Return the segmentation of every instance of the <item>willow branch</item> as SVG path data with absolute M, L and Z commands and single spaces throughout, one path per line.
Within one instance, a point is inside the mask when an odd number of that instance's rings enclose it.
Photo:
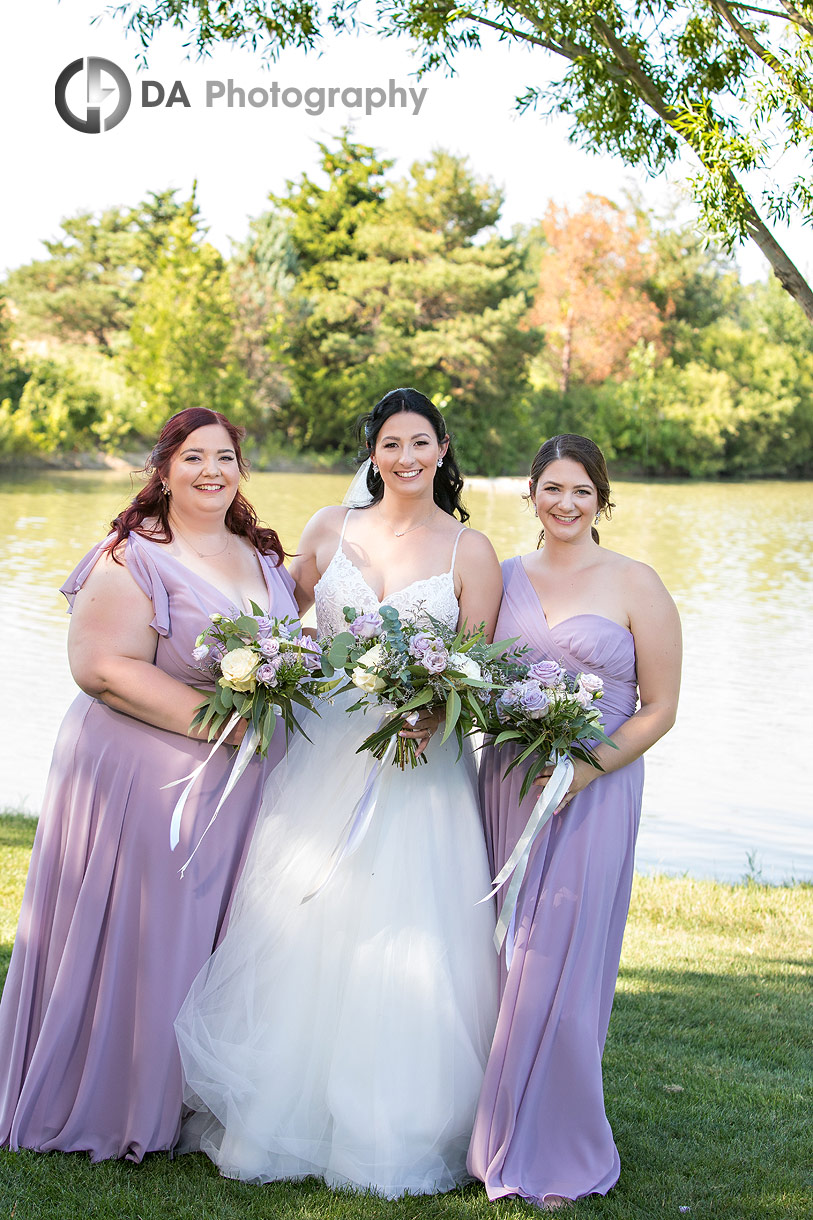
M 776 74 L 792 92 L 813 114 L 813 96 L 800 79 L 795 79 L 782 63 L 771 51 L 760 43 L 751 30 L 741 24 L 724 0 L 710 0 L 711 6 L 739 37 L 742 42 Z

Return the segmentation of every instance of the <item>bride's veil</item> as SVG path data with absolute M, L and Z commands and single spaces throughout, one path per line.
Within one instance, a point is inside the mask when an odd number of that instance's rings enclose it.
M 350 508 L 364 507 L 372 503 L 372 497 L 367 485 L 367 475 L 371 465 L 371 461 L 368 457 L 358 469 L 343 498 L 342 504 Z

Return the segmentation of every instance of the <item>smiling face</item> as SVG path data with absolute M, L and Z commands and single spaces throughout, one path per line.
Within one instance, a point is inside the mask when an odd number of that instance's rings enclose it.
M 224 516 L 237 494 L 241 475 L 233 443 L 226 429 L 221 424 L 212 424 L 193 430 L 180 445 L 171 458 L 166 479 L 170 492 L 170 510 L 178 515 L 192 517 L 202 514 Z
M 566 541 L 574 541 L 589 538 L 592 524 L 598 508 L 598 494 L 595 486 L 580 463 L 568 458 L 561 458 L 549 463 L 542 472 L 535 487 L 531 486 L 531 492 L 539 520 L 547 538 L 554 538 Z
M 431 498 L 438 460 L 444 456 L 448 447 L 448 437 L 440 444 L 430 422 L 420 414 L 406 411 L 393 414 L 385 421 L 377 435 L 372 458 L 378 468 L 386 489 L 416 496 L 428 494 Z

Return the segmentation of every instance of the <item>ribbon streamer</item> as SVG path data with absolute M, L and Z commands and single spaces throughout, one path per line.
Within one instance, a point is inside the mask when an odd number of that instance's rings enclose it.
M 170 788 L 186 782 L 186 787 L 179 798 L 173 811 L 170 827 L 170 848 L 174 851 L 180 841 L 180 830 L 183 811 L 187 800 L 198 778 L 218 748 L 241 718 L 236 711 L 229 719 L 204 760 L 186 776 L 162 786 L 162 790 Z M 180 870 L 180 876 L 183 876 L 206 835 L 216 819 L 221 808 L 250 762 L 259 741 L 259 735 L 251 723 L 240 745 L 226 784 L 210 820 L 200 837 L 191 854 Z
M 567 756 L 557 754 L 553 773 L 535 805 L 513 851 L 492 883 L 492 889 L 480 902 L 491 900 L 508 878 L 513 874 L 499 914 L 493 940 L 498 954 L 506 941 L 506 965 L 509 970 L 513 953 L 515 921 L 518 896 L 527 868 L 532 847 L 538 834 L 550 819 L 569 788 L 574 774 L 573 764 Z
M 381 759 L 375 761 L 368 774 L 362 794 L 340 834 L 337 844 L 326 865 L 321 878 L 310 892 L 302 898 L 300 905 L 309 901 L 319 894 L 329 882 L 343 860 L 355 852 L 363 840 L 371 823 L 377 802 L 378 792 L 378 781 L 385 767 L 391 763 L 397 747 L 397 735 L 393 735 Z

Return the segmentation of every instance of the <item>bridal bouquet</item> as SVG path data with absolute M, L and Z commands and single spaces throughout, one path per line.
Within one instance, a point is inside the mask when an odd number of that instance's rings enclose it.
M 303 635 L 298 620 L 269 617 L 252 601 L 252 614 L 238 614 L 234 619 L 217 613 L 210 615 L 210 625 L 197 638 L 192 654 L 200 669 L 215 683 L 212 692 L 199 692 L 204 696 L 190 727 L 208 728 L 208 741 L 215 740 L 207 757 L 185 776 L 164 786 L 168 788 L 186 783 L 173 811 L 170 827 L 170 847 L 174 851 L 179 841 L 183 808 L 201 772 L 241 718 L 249 725 L 234 759 L 228 779 L 210 821 L 181 871 L 181 877 L 255 752 L 266 755 L 279 718 L 283 721 L 287 740 L 294 729 L 306 735 L 294 714 L 295 703 L 313 712 L 315 698 L 321 694 L 321 649 L 317 642 Z
M 535 838 L 552 816 L 570 787 L 573 776 L 573 758 L 581 759 L 602 770 L 594 752 L 595 743 L 604 742 L 617 748 L 604 731 L 598 705 L 603 693 L 603 679 L 590 673 L 581 673 L 574 679 L 555 661 L 543 660 L 529 666 L 520 678 L 508 684 L 495 700 L 488 728 L 496 748 L 512 743 L 521 749 L 506 769 L 506 775 L 515 767 L 530 761 L 520 791 L 520 801 L 526 796 L 534 781 L 548 765 L 553 764 L 554 770 L 537 801 L 511 854 L 494 880 L 488 898 L 494 897 L 505 882 L 511 878 L 498 918 L 494 941 L 497 951 L 506 943 L 506 964 L 510 969 L 517 902 Z
M 217 614 L 211 615 L 211 626 L 199 635 L 192 656 L 215 682 L 214 690 L 206 695 L 196 712 L 191 728 L 208 727 L 208 739 L 213 740 L 227 722 L 234 722 L 235 716 L 248 720 L 256 738 L 256 747 L 261 756 L 266 756 L 278 718 L 284 722 L 287 738 L 295 730 L 305 733 L 294 714 L 294 704 L 314 711 L 314 697 L 319 694 L 319 671 L 321 667 L 321 647 L 315 640 L 302 634 L 298 620 L 266 616 L 258 605 L 252 602 L 253 614 L 243 614 L 233 619 Z
M 415 724 L 421 709 L 430 705 L 445 706 L 444 743 L 454 731 L 461 751 L 464 736 L 479 728 L 484 729 L 492 717 L 496 693 L 519 669 L 516 652 L 506 652 L 514 641 L 487 644 L 482 626 L 471 632 L 464 627 L 455 631 L 427 615 L 424 626 L 411 622 L 402 623 L 396 609 L 383 604 L 378 612 L 359 613 L 352 607 L 343 608 L 349 629 L 336 635 L 323 649 L 322 670 L 326 677 L 339 670 L 347 680 L 340 691 L 357 689 L 362 695 L 349 711 L 364 707 L 378 707 L 384 715 L 384 722 L 363 741 L 357 752 L 369 749 L 379 761 L 389 752 L 400 767 L 428 761 L 423 754 L 416 759 L 416 740 L 397 736 L 405 723 Z

